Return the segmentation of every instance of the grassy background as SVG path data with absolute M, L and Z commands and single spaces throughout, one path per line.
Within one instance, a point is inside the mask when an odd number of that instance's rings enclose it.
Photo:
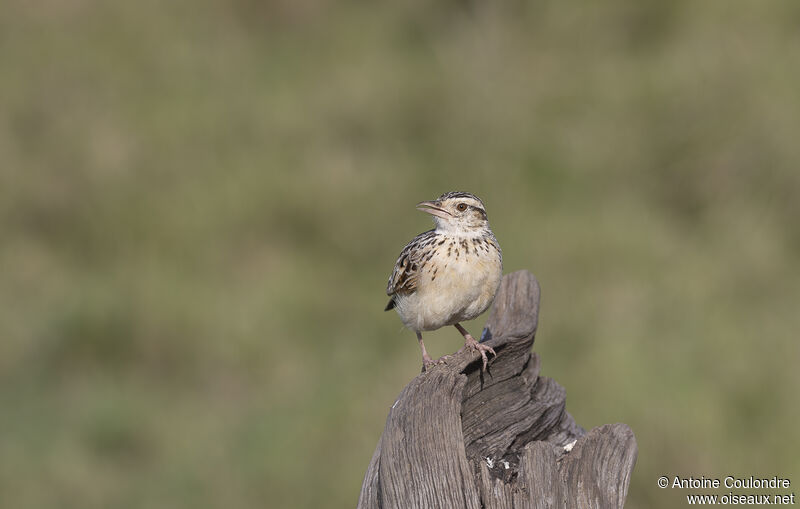
M 632 426 L 640 446 L 628 507 L 681 507 L 686 491 L 657 489 L 659 475 L 780 475 L 800 484 L 798 419 L 800 299 L 800 5 L 794 0 L 675 2 L 413 2 L 382 5 L 324 0 L 123 2 L 9 0 L 0 18 L 0 489 L 4 508 L 352 507 L 390 404 L 421 365 L 416 341 L 392 313 L 383 313 L 385 280 L 404 242 L 431 225 L 412 205 L 448 190 L 470 190 L 483 198 L 504 253 L 505 272 L 529 268 L 540 280 L 544 295 L 536 347 L 545 373 L 567 387 L 569 412 L 586 428 L 619 420 Z M 461 342 L 455 330 L 428 334 L 432 356 L 452 352 Z M 467 327 L 479 333 L 484 317 Z

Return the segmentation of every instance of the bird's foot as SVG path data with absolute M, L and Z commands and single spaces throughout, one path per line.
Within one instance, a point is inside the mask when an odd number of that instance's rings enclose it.
M 481 355 L 483 362 L 482 369 L 485 373 L 488 363 L 487 353 L 491 353 L 494 357 L 498 356 L 491 346 L 480 343 L 474 339 L 470 334 L 465 337 L 465 345 L 456 353 L 460 353 L 468 348 L 474 351 L 478 351 Z
M 435 360 L 428 356 L 423 356 L 423 371 L 427 371 L 431 368 L 437 365 L 445 364 L 453 357 L 450 355 L 445 355 Z

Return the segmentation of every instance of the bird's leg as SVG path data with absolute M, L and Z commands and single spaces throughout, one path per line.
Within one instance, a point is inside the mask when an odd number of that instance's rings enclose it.
M 419 344 L 422 352 L 423 362 L 423 370 L 427 371 L 428 368 L 436 364 L 436 362 L 431 358 L 427 352 L 424 344 L 422 338 L 421 332 L 417 331 L 416 333 Z
M 453 324 L 465 339 L 465 345 L 456 353 L 460 353 L 467 348 L 478 351 L 481 355 L 483 362 L 482 370 L 486 372 L 488 361 L 487 352 L 489 352 L 496 357 L 495 351 L 487 345 L 482 344 L 477 341 L 458 323 Z

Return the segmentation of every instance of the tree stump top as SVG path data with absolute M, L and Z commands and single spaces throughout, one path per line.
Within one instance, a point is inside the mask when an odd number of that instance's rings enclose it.
M 540 359 L 531 351 L 537 326 L 540 290 L 537 280 L 526 270 L 504 276 L 481 339 L 498 352 L 485 373 L 481 371 L 481 356 L 474 352 L 466 351 L 414 378 L 403 390 L 390 410 L 385 427 L 366 472 L 358 504 L 358 508 L 509 508 L 514 507 L 619 508 L 623 507 L 637 451 L 634 435 L 626 424 L 604 425 L 587 432 L 575 422 L 565 408 L 566 391 L 553 380 L 539 375 Z

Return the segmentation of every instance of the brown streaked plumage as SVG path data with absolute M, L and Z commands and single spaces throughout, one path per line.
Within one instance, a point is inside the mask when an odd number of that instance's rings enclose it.
M 433 215 L 436 228 L 418 235 L 402 249 L 388 282 L 387 294 L 391 297 L 385 309 L 395 309 L 405 326 L 416 333 L 422 352 L 425 370 L 436 363 L 444 362 L 448 355 L 434 362 L 426 352 L 421 332 L 433 330 L 449 325 L 455 326 L 464 337 L 466 343 L 459 352 L 466 348 L 478 351 L 482 355 L 484 371 L 488 362 L 487 352 L 496 353 L 489 347 L 479 343 L 461 326 L 460 322 L 473 319 L 485 311 L 491 305 L 502 278 L 502 255 L 499 244 L 491 231 L 483 202 L 476 196 L 466 192 L 449 192 L 432 201 L 418 203 L 417 209 Z

